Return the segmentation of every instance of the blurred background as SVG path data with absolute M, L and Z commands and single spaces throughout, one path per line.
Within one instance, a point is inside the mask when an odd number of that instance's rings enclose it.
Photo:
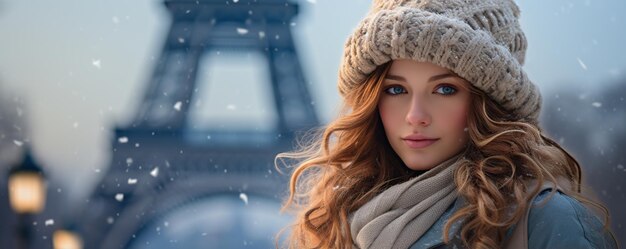
M 292 218 L 277 211 L 285 194 L 285 177 L 273 169 L 274 153 L 291 149 L 298 131 L 325 124 L 336 115 L 339 99 L 335 82 L 345 40 L 366 13 L 371 1 L 198 0 L 66 1 L 4 1 L 0 3 L 0 161 L 0 244 L 15 248 L 52 248 L 54 243 L 70 243 L 63 248 L 142 248 L 272 248 L 274 235 Z M 548 134 L 575 155 L 583 167 L 587 194 L 609 207 L 611 226 L 621 244 L 626 240 L 625 216 L 626 142 L 626 58 L 622 47 L 626 42 L 626 1 L 572 1 L 517 2 L 522 11 L 521 24 L 529 41 L 525 69 L 531 80 L 540 87 L 544 100 L 541 124 Z M 10 200 L 9 184 L 25 185 L 35 183 L 23 191 L 43 190 L 41 205 L 25 204 L 21 208 L 12 202 L 37 200 Z M 37 178 L 43 175 L 45 184 L 37 185 Z

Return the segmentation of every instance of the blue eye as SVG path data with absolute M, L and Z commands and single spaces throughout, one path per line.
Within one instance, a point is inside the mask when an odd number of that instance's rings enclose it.
M 453 87 L 444 85 L 437 88 L 436 92 L 441 94 L 444 95 L 451 95 L 455 94 L 457 90 Z
M 403 87 L 399 86 L 393 86 L 386 89 L 385 90 L 386 93 L 392 95 L 396 95 L 404 93 L 406 93 L 406 91 Z

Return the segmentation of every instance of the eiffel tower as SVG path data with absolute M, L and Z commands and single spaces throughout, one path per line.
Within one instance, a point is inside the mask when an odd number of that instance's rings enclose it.
M 115 129 L 115 135 L 112 139 L 112 156 L 110 166 L 92 194 L 77 226 L 85 241 L 85 248 L 128 248 L 141 242 L 134 239 L 168 214 L 192 204 L 218 196 L 240 196 L 247 204 L 257 198 L 279 203 L 286 189 L 286 177 L 274 171 L 274 157 L 276 153 L 291 150 L 295 132 L 310 129 L 319 124 L 306 84 L 292 35 L 291 20 L 298 14 L 298 4 L 285 0 L 165 0 L 164 4 L 172 18 L 162 51 L 147 86 L 145 94 L 132 123 Z M 197 86 L 198 70 L 203 54 L 222 50 L 260 52 L 267 62 L 277 119 L 275 127 L 270 131 L 243 130 L 239 131 L 210 130 L 200 131 L 189 129 L 189 112 Z M 209 133 L 211 142 L 200 143 L 194 142 L 198 138 L 205 138 Z M 221 224 L 207 224 L 214 227 Z

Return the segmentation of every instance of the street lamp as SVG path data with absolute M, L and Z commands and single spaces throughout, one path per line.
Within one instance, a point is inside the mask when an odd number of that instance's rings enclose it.
M 28 223 L 32 215 L 39 213 L 44 209 L 46 196 L 46 187 L 45 178 L 42 170 L 35 162 L 32 157 L 28 148 L 26 148 L 23 161 L 11 168 L 8 177 L 8 184 L 10 205 L 19 217 L 19 221 L 17 233 L 19 248 L 29 249 L 29 244 L 31 237 L 31 230 Z
M 82 249 L 82 241 L 79 235 L 76 233 L 69 230 L 61 229 L 63 230 L 58 230 L 53 233 L 53 248 L 56 249 Z

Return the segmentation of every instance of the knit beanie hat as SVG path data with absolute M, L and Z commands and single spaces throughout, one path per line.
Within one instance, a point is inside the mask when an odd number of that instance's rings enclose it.
M 527 46 L 526 38 L 518 22 L 520 10 L 513 0 L 374 0 L 370 11 L 346 42 L 339 72 L 338 88 L 342 97 L 358 87 L 376 67 L 396 59 L 409 59 L 428 62 L 449 69 L 483 91 L 492 99 L 508 111 L 512 119 L 537 123 L 541 102 L 541 96 L 537 88 L 528 78 L 522 67 Z

